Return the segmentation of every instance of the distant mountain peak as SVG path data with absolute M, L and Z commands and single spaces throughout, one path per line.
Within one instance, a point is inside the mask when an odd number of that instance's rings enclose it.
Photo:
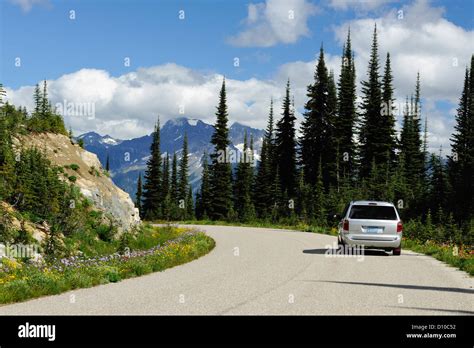
M 199 124 L 197 123 L 201 123 L 203 122 L 199 120 L 194 118 L 182 117 L 178 117 L 173 119 L 168 120 L 165 124 L 165 126 L 169 125 L 176 126 L 187 126 L 185 125 L 195 126 Z

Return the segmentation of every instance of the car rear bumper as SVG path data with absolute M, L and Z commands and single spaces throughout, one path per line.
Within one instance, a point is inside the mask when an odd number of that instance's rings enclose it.
M 378 248 L 399 248 L 401 244 L 402 234 L 392 235 L 383 235 L 379 236 L 375 235 L 373 236 L 369 235 L 351 234 L 342 234 L 342 238 L 345 244 L 350 245 L 356 246 L 356 245 L 360 246 Z

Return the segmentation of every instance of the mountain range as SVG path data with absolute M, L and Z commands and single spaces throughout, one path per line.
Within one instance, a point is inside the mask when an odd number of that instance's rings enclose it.
M 111 176 L 115 184 L 130 194 L 134 199 L 136 190 L 139 172 L 143 176 L 146 169 L 146 163 L 150 155 L 150 147 L 152 140 L 151 134 L 136 138 L 127 140 L 116 139 L 108 135 L 103 136 L 94 132 L 89 132 L 76 137 L 83 140 L 85 149 L 96 154 L 104 167 L 108 156 Z M 170 160 L 175 152 L 180 160 L 184 136 L 184 133 L 188 136 L 189 167 L 190 182 L 194 193 L 199 188 L 202 169 L 202 160 L 205 152 L 212 153 L 213 147 L 210 142 L 214 130 L 213 126 L 200 120 L 184 117 L 180 117 L 166 122 L 160 130 L 161 151 L 163 155 L 170 154 Z M 244 138 L 246 131 L 249 138 L 253 135 L 254 143 L 254 150 L 259 153 L 261 147 L 264 131 L 246 126 L 236 122 L 229 127 L 230 148 L 241 153 L 243 149 Z

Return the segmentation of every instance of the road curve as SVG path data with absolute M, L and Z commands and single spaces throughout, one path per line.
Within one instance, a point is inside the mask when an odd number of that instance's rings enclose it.
M 317 234 L 273 229 L 220 226 L 196 226 L 216 240 L 216 248 L 207 255 L 187 264 L 153 274 L 87 289 L 80 289 L 57 295 L 0 307 L 0 315 L 30 314 L 49 315 L 89 315 L 202 314 L 276 314 L 355 315 L 400 314 L 429 315 L 474 314 L 474 278 L 469 276 L 430 257 L 403 250 L 401 256 L 395 257 L 382 252 L 368 252 L 362 257 L 326 256 L 327 246 L 332 246 L 336 241 L 335 237 Z

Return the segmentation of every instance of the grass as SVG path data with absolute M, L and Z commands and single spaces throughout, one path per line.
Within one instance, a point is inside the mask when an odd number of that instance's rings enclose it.
M 199 231 L 181 228 L 165 227 L 149 227 L 127 242 L 129 251 L 121 253 L 110 251 L 120 246 L 123 241 L 112 241 L 106 248 L 102 242 L 85 239 L 80 242 L 90 247 L 100 245 L 100 254 L 94 251 L 95 256 L 90 256 L 89 250 L 81 256 L 73 256 L 66 258 L 37 262 L 3 258 L 0 264 L 0 303 L 4 304 L 16 302 L 47 295 L 52 295 L 79 288 L 84 288 L 104 284 L 163 270 L 191 261 L 207 253 L 214 248 L 215 244 L 214 240 Z
M 468 273 L 470 276 L 474 276 L 474 259 L 473 255 L 461 250 L 456 250 L 454 246 L 446 244 L 446 245 L 436 243 L 432 241 L 427 241 L 423 243 L 419 241 L 408 239 L 403 239 L 403 247 L 408 249 L 434 257 L 434 258 L 457 268 Z
M 449 265 L 457 268 L 468 273 L 470 276 L 474 276 L 474 255 L 468 251 L 459 250 L 457 254 L 454 251 L 455 245 L 443 244 L 430 240 L 423 242 L 413 239 L 409 239 L 404 237 L 402 243 L 403 248 L 428 255 Z M 236 223 L 224 221 L 196 220 L 180 221 L 175 223 L 182 224 L 207 225 L 242 226 L 245 227 L 259 227 L 294 230 L 332 235 L 337 236 L 337 230 L 333 227 L 324 227 L 311 225 L 304 223 L 299 223 L 295 225 L 276 224 L 264 221 L 243 223 Z

